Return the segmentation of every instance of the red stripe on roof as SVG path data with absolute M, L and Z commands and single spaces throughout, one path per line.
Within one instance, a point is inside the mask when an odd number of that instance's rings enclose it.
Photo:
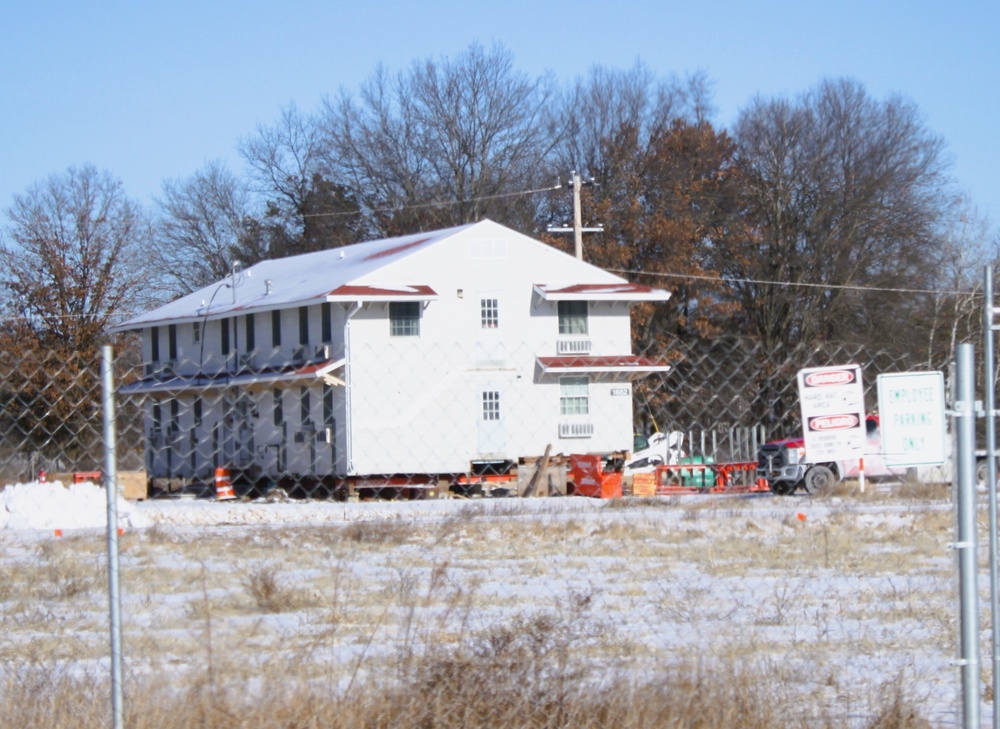
M 598 293 L 651 293 L 653 289 L 644 285 L 632 283 L 613 283 L 609 284 L 578 284 L 557 288 L 553 288 L 539 283 L 538 287 L 542 290 L 550 294 L 575 294 Z
M 409 249 L 421 245 L 432 238 L 428 236 L 409 243 L 402 244 L 368 255 L 363 260 L 368 261 L 391 256 L 400 253 Z
M 437 296 L 436 292 L 430 287 L 426 285 L 415 285 L 402 288 L 385 288 L 370 286 L 344 285 L 328 293 L 327 296 L 348 296 L 355 297 L 378 296 L 393 296 L 406 297 Z

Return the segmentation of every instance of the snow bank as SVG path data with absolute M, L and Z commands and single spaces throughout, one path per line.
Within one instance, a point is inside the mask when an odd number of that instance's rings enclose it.
M 72 484 L 67 487 L 57 481 L 20 483 L 6 486 L 0 493 L 0 529 L 21 530 L 107 528 L 107 498 L 105 489 L 88 481 Z M 135 510 L 129 502 L 119 497 L 117 504 L 119 526 L 135 528 L 149 526 L 149 521 Z

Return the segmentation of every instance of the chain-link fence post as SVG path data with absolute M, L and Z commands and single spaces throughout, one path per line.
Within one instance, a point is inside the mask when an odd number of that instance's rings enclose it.
M 105 476 L 107 503 L 107 536 L 109 591 L 109 616 L 111 651 L 111 675 L 113 727 L 119 729 L 123 727 L 121 608 L 119 584 L 119 557 L 117 503 L 117 482 L 114 387 L 113 372 L 113 351 L 111 346 L 103 346 L 101 363 L 102 385 Z
M 975 478 L 975 384 L 973 348 L 972 344 L 959 344 L 956 350 L 958 395 L 955 405 L 956 456 L 958 484 L 958 517 L 957 521 L 958 541 L 955 546 L 958 552 L 960 626 L 961 630 L 959 664 L 961 668 L 964 728 L 971 729 L 979 726 L 979 689 L 980 667 L 977 579 L 977 528 Z

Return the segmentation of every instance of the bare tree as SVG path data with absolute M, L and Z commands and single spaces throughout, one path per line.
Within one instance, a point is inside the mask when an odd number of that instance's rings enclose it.
M 929 368 L 937 360 L 950 358 L 958 342 L 978 339 L 982 334 L 982 298 L 983 272 L 986 265 L 997 260 L 997 246 L 1000 241 L 995 236 L 991 237 L 987 220 L 978 212 L 967 197 L 961 197 L 954 207 L 942 239 L 941 265 L 937 268 L 934 281 L 938 292 L 934 295 L 925 315 L 928 362 Z
M 248 250 L 247 241 L 251 207 L 248 189 L 220 162 L 212 162 L 186 180 L 163 182 L 163 197 L 157 201 L 161 212 L 156 228 L 156 254 L 171 293 L 183 295 L 224 277 L 238 258 L 250 266 L 259 260 L 265 252 Z
M 261 199 L 263 208 L 255 225 L 246 227 L 250 235 L 246 242 L 253 250 L 272 258 L 334 247 L 359 240 L 365 231 L 353 194 L 344 186 L 329 179 L 323 172 L 329 165 L 326 155 L 327 150 L 316 119 L 300 113 L 294 104 L 283 109 L 277 123 L 272 126 L 258 126 L 256 136 L 242 140 L 239 149 L 250 168 L 253 190 Z
M 947 192 L 941 139 L 925 128 L 915 105 L 898 97 L 876 102 L 855 80 L 825 81 L 797 101 L 756 99 L 740 116 L 735 132 L 738 146 L 736 162 L 746 184 L 746 215 L 753 228 L 745 238 L 718 249 L 717 266 L 730 278 L 745 321 L 772 352 L 799 342 L 837 338 L 909 345 L 913 333 L 898 325 L 917 304 L 912 297 L 889 289 L 930 287 L 941 252 L 942 224 L 952 201 Z M 784 282 L 778 286 L 759 282 Z
M 577 80 L 560 105 L 557 121 L 560 132 L 553 156 L 555 167 L 563 173 L 573 170 L 595 178 L 607 195 L 637 165 L 641 166 L 652 141 L 661 138 L 675 120 L 698 124 L 707 122 L 712 113 L 710 82 L 702 72 L 683 79 L 674 76 L 660 78 L 641 62 L 637 62 L 626 71 L 596 65 L 585 78 Z
M 92 468 L 98 463 L 100 429 L 95 426 L 100 405 L 97 348 L 105 340 L 108 327 L 146 303 L 150 293 L 150 234 L 148 221 L 139 207 L 125 196 L 121 183 L 109 174 L 88 166 L 55 175 L 17 196 L 7 214 L 6 238 L 0 244 L 0 384 L 0 422 L 6 446 L 19 450 L 60 453 Z
M 733 142 L 725 132 L 715 130 L 705 116 L 711 113 L 710 84 L 702 73 L 684 79 L 658 77 L 639 62 L 626 71 L 596 67 L 568 93 L 558 115 L 563 134 L 552 156 L 561 170 L 575 170 L 594 178 L 595 185 L 583 188 L 584 224 L 602 224 L 603 233 L 590 236 L 583 247 L 586 259 L 600 266 L 648 275 L 645 282 L 674 290 L 670 303 L 644 306 L 644 328 L 636 333 L 636 345 L 643 348 L 667 336 L 705 336 L 716 330 L 724 310 L 706 267 L 709 242 L 729 234 L 736 223 L 738 189 L 732 173 Z M 570 217 L 571 196 L 562 191 L 549 194 L 545 222 L 566 222 Z
M 488 52 L 476 43 L 458 58 L 415 63 L 408 72 L 392 78 L 381 66 L 363 86 L 357 98 L 346 92 L 326 102 L 323 123 L 328 146 L 329 177 L 352 189 L 371 221 L 373 233 L 384 234 L 469 222 L 488 216 L 516 226 L 531 225 L 533 202 L 503 197 L 534 186 L 552 142 L 552 126 L 545 114 L 555 92 L 549 77 L 532 79 L 514 70 L 512 55 L 498 45 Z
M 92 350 L 107 328 L 119 317 L 132 312 L 150 296 L 148 254 L 150 227 L 144 212 L 125 195 L 121 183 L 109 173 L 87 166 L 56 175 L 15 197 L 9 212 L 8 240 L 0 244 L 0 284 L 4 293 L 3 305 L 8 314 L 19 318 L 39 342 L 72 350 Z

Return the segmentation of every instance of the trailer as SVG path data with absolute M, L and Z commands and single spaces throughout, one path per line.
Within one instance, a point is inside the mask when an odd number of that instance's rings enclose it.
M 619 498 L 624 496 L 645 497 L 693 494 L 736 494 L 765 493 L 769 491 L 768 482 L 757 475 L 757 464 L 754 460 L 723 463 L 704 462 L 709 459 L 685 457 L 679 463 L 657 464 L 653 470 L 626 474 L 619 470 L 605 468 L 599 455 L 581 454 L 571 456 L 568 489 L 571 494 L 599 498 Z

